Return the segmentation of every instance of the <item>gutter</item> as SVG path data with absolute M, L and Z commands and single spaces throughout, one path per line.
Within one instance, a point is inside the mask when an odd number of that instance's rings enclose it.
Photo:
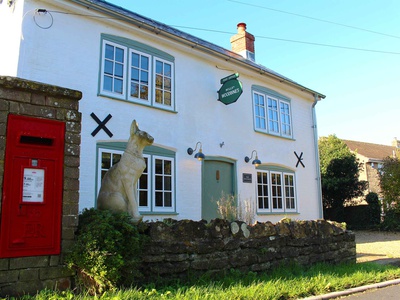
M 221 58 L 227 61 L 233 60 L 238 64 L 247 68 L 251 69 L 256 72 L 296 88 L 304 92 L 310 93 L 311 95 L 316 96 L 320 99 L 324 99 L 326 96 L 303 86 L 263 66 L 246 59 L 238 54 L 211 43 L 157 21 L 147 18 L 123 8 L 104 1 L 94 0 L 70 0 L 70 1 L 111 16 L 120 21 L 123 21 L 136 26 L 141 29 L 147 30 L 157 35 L 162 35 L 170 39 L 193 48 L 197 48 L 198 50 Z
M 320 162 L 319 154 L 318 141 L 318 137 L 317 122 L 315 106 L 321 98 L 317 95 L 314 95 L 314 101 L 312 105 L 312 115 L 313 125 L 312 125 L 314 137 L 314 149 L 315 153 L 316 169 L 316 175 L 317 187 L 319 210 L 319 214 L 321 219 L 325 218 L 324 217 L 323 212 L 322 189 L 321 179 Z

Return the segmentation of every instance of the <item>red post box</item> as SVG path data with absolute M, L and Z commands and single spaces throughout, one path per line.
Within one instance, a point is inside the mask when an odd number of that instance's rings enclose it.
M 62 199 L 63 191 L 63 171 L 65 126 L 63 122 L 9 114 L 8 118 L 2 204 L 0 238 L 0 257 L 15 257 L 60 254 L 61 232 Z

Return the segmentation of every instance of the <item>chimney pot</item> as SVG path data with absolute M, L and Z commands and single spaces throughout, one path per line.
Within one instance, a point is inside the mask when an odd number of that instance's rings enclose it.
M 237 25 L 238 33 L 241 34 L 239 33 L 243 33 L 245 32 L 247 27 L 246 24 L 247 23 L 238 23 Z

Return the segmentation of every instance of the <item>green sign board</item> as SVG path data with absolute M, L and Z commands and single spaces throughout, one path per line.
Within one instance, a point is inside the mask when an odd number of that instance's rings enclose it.
M 241 81 L 237 80 L 238 74 L 234 74 L 229 76 L 222 79 L 221 80 L 222 87 L 219 89 L 218 94 L 218 100 L 225 104 L 226 105 L 231 104 L 237 101 L 243 91 Z

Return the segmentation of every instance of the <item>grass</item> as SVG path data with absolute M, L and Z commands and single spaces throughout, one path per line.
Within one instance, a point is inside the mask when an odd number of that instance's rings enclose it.
M 75 299 L 81 300 L 92 299 L 114 300 L 125 299 L 212 299 L 220 300 L 227 299 L 295 299 L 332 292 L 393 279 L 400 278 L 400 268 L 392 266 L 385 266 L 372 263 L 361 263 L 359 264 L 343 264 L 334 266 L 326 264 L 320 264 L 307 268 L 296 266 L 286 266 L 278 268 L 271 272 L 259 274 L 251 272 L 245 275 L 234 270 L 222 277 L 214 278 L 206 275 L 196 279 L 192 278 L 186 282 L 155 283 L 139 288 L 133 288 L 104 293 L 103 295 L 93 296 L 82 294 L 75 295 L 72 291 L 54 292 L 47 290 L 42 291 L 35 296 L 26 296 L 21 299 L 28 300 L 34 299 L 38 300 Z

